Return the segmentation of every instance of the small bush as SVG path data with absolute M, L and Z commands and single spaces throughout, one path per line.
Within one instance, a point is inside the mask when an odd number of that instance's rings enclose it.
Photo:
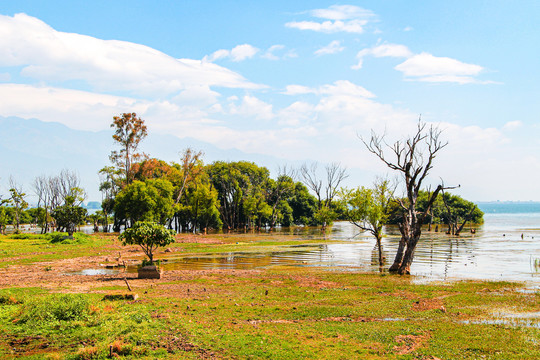
M 90 303 L 88 299 L 82 295 L 74 294 L 64 294 L 58 295 L 54 294 L 43 298 L 39 298 L 31 300 L 24 305 L 21 310 L 17 321 L 21 323 L 34 322 L 72 321 L 88 319 L 91 313 L 90 308 Z
M 82 233 L 74 233 L 73 237 L 69 237 L 67 233 L 56 232 L 49 234 L 50 243 L 71 244 L 81 244 L 86 243 L 90 240 L 90 236 L 86 234 Z

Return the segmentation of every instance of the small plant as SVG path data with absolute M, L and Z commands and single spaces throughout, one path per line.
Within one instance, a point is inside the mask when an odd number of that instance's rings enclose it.
M 133 227 L 125 230 L 119 237 L 123 244 L 124 245 L 139 245 L 143 251 L 148 257 L 149 261 L 147 265 L 154 265 L 153 256 L 154 251 L 159 247 L 164 247 L 175 241 L 173 231 L 167 229 L 163 226 L 153 222 L 142 222 L 136 222 Z

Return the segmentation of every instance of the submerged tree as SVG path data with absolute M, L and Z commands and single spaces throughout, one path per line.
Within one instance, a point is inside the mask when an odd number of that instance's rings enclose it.
M 433 162 L 438 152 L 448 144 L 440 140 L 441 130 L 432 125 L 428 127 L 425 123 L 419 120 L 415 134 L 403 140 L 396 141 L 392 146 L 385 143 L 384 135 L 379 135 L 372 133 L 370 140 L 364 143 L 368 150 L 375 155 L 391 169 L 401 174 L 406 196 L 406 201 L 397 199 L 402 210 L 402 220 L 399 226 L 401 237 L 395 259 L 389 271 L 401 274 L 410 274 L 410 267 L 413 261 L 416 247 L 421 235 L 422 227 L 438 194 L 444 189 L 442 184 L 438 185 L 435 190 L 431 192 L 425 209 L 418 211 L 417 206 L 418 196 L 426 178 L 433 166 Z M 391 154 L 386 153 L 385 150 Z
M 371 233 L 376 239 L 378 251 L 378 259 L 380 268 L 384 265 L 382 250 L 383 225 L 384 227 L 390 214 L 390 207 L 394 190 L 391 186 L 388 180 L 379 180 L 374 183 L 374 188 L 359 187 L 351 190 L 344 188 L 340 191 L 340 197 L 345 206 L 345 215 L 348 220 L 362 231 Z

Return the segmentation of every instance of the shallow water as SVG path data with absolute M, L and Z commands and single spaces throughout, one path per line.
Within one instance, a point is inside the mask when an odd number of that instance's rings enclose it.
M 417 248 L 411 271 L 420 281 L 474 279 L 518 281 L 524 281 L 535 287 L 540 286 L 540 212 L 532 214 L 485 214 L 485 224 L 476 229 L 476 234 L 471 234 L 469 228 L 458 237 L 447 235 L 443 232 L 424 232 Z M 378 272 L 377 255 L 374 238 L 358 232 L 356 227 L 346 222 L 336 222 L 328 234 L 323 234 L 320 230 L 299 228 L 278 230 L 270 234 L 266 233 L 255 235 L 284 240 L 321 240 L 319 245 L 284 246 L 273 252 L 256 253 L 246 252 L 236 252 L 217 254 L 200 254 L 192 256 L 168 256 L 162 266 L 166 269 L 214 269 L 218 268 L 241 269 L 252 269 L 276 266 L 317 267 L 354 271 L 369 271 Z M 397 228 L 390 227 L 386 229 L 387 236 L 383 239 L 384 254 L 387 260 L 386 268 L 390 265 L 396 252 L 399 236 Z M 238 241 L 247 240 L 254 234 L 234 235 Z

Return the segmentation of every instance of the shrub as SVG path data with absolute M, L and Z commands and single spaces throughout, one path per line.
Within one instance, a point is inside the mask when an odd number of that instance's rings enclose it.
M 174 232 L 165 228 L 163 226 L 153 222 L 145 222 L 141 221 L 135 223 L 132 228 L 127 229 L 118 237 L 123 243 L 123 245 L 139 245 L 143 251 L 149 258 L 149 264 L 153 264 L 153 253 L 157 248 L 166 246 L 175 241 L 174 236 Z

